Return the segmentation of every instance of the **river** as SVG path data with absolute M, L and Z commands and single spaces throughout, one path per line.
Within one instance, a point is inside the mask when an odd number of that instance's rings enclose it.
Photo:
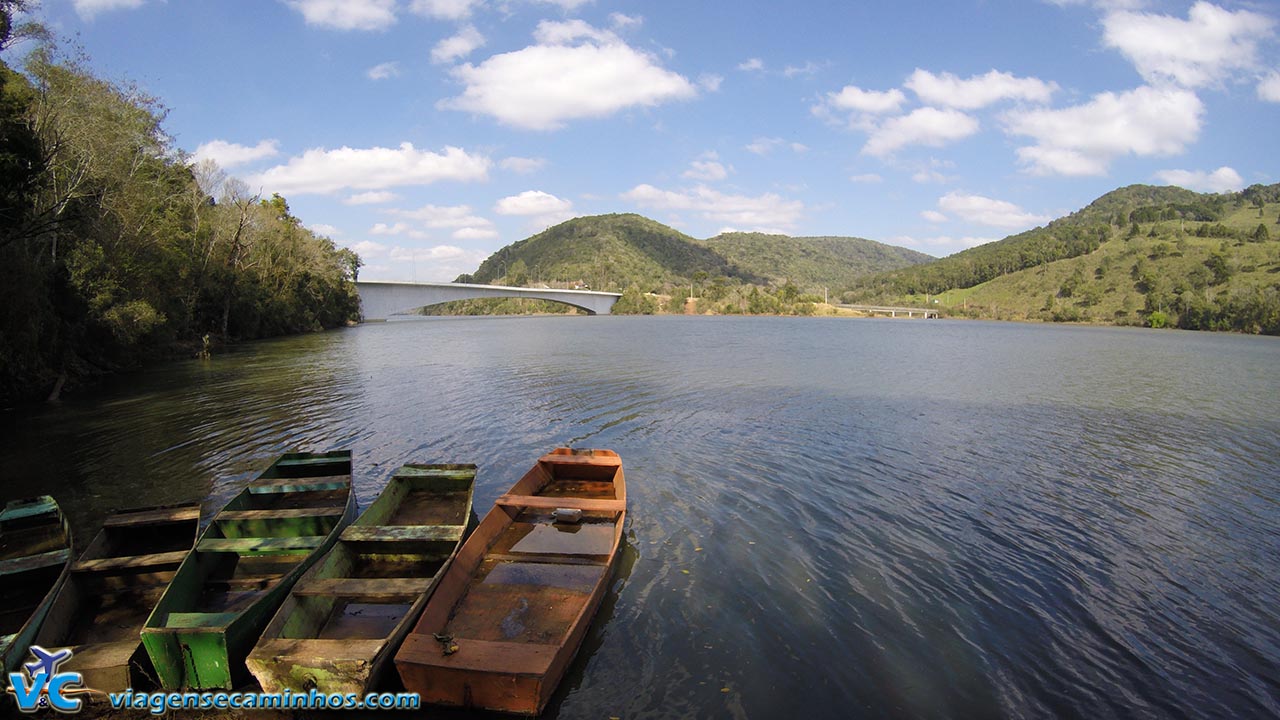
M 132 505 L 203 500 L 205 520 L 276 455 L 287 450 L 352 449 L 361 508 L 371 502 L 395 467 L 406 462 L 475 462 L 480 466 L 475 501 L 480 514 L 545 451 L 560 445 L 613 448 L 623 456 L 631 499 L 625 555 L 600 615 L 546 714 L 562 718 L 1247 717 L 1280 716 L 1280 339 L 1219 334 L 952 321 L 702 317 L 538 317 L 534 318 L 439 318 L 378 324 L 248 345 L 209 360 L 176 362 L 109 382 L 56 405 L 4 414 L 6 498 L 48 491 L 64 503 L 83 547 L 105 513 Z

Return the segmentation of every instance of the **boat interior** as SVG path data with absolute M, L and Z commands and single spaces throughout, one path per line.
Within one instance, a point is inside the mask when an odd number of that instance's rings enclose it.
M 475 465 L 408 466 L 399 469 L 375 503 L 352 525 L 345 529 L 334 549 L 295 586 L 281 625 L 270 628 L 263 636 L 291 639 L 382 639 L 391 635 L 425 592 L 463 539 L 470 515 Z
M 47 497 L 9 503 L 0 522 L 0 646 L 7 645 L 13 635 L 18 632 L 60 577 L 70 556 L 70 539 L 57 506 Z
M 625 508 L 625 488 L 621 483 L 621 465 L 615 454 L 599 456 L 559 451 L 543 456 L 536 467 L 495 503 L 507 516 L 501 527 L 489 530 L 495 534 L 482 558 L 473 566 L 463 594 L 455 602 L 440 632 L 456 639 L 544 645 L 563 644 L 609 569 L 611 557 L 619 538 L 621 513 Z

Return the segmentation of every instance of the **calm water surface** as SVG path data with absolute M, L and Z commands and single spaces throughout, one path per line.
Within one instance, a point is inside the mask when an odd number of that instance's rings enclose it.
M 478 462 L 476 506 L 481 513 L 545 451 L 559 445 L 614 448 L 624 457 L 631 500 L 626 552 L 609 598 L 547 714 L 552 717 L 927 717 L 1263 717 L 1280 715 L 1280 343 L 1271 338 L 1115 329 L 959 322 L 770 318 L 545 317 L 394 322 L 246 346 L 227 356 L 168 365 L 45 408 L 0 416 L 7 448 L 1 486 L 6 497 L 50 491 L 64 503 L 84 544 L 105 514 L 119 507 L 200 499 L 207 519 L 278 452 L 352 448 L 361 507 L 370 503 L 395 467 L 406 462 Z

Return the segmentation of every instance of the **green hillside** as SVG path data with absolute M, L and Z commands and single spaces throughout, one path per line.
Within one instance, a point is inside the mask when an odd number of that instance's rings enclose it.
M 929 303 L 945 312 L 976 317 L 1097 322 L 1280 333 L 1280 185 L 1255 185 L 1239 193 L 1201 194 L 1174 187 L 1131 186 L 1109 193 L 1080 211 L 1040 228 L 956 254 L 930 264 L 862 278 L 844 297 L 846 302 Z
M 859 238 L 841 237 L 791 237 L 771 234 L 734 232 L 722 234 L 701 242 L 734 265 L 778 285 L 790 281 L 803 288 L 842 288 L 851 286 L 862 276 L 886 270 L 906 267 L 932 261 L 934 257 L 915 251 Z
M 612 214 L 572 219 L 499 250 L 484 261 L 475 273 L 457 278 L 461 282 L 564 286 L 582 283 L 605 291 L 621 291 L 629 287 L 656 292 L 708 281 L 718 286 L 791 284 L 820 294 L 823 287 L 846 288 L 861 275 L 933 260 L 928 255 L 859 238 L 822 237 L 802 238 L 754 233 L 730 233 L 699 241 L 667 226 L 635 214 Z
M 761 279 L 735 266 L 713 250 L 669 227 L 635 214 L 611 214 L 571 219 L 543 232 L 500 249 L 484 261 L 474 274 L 457 278 L 459 282 L 502 283 L 516 285 L 559 285 L 583 283 L 595 289 L 617 291 L 635 284 L 649 291 L 673 283 L 683 284 L 699 272 L 740 282 L 757 282 Z

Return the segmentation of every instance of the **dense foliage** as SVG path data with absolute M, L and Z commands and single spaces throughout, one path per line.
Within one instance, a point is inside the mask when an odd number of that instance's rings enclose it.
M 735 265 L 776 284 L 791 282 L 806 288 L 843 288 L 851 286 L 862 277 L 873 273 L 927 263 L 936 259 L 923 253 L 859 238 L 841 237 L 791 237 L 771 234 L 734 232 L 722 234 L 702 242 Z
M 1280 242 L 1274 241 L 1272 229 L 1280 223 L 1280 185 L 1255 185 L 1237 193 L 1203 194 L 1172 187 L 1131 186 L 1109 193 L 1082 210 L 1041 228 L 948 257 L 935 263 L 866 278 L 844 299 L 902 304 L 930 303 L 941 312 L 975 317 L 1101 322 L 1191 329 L 1280 334 Z
M 79 61 L 63 58 L 46 44 L 28 54 L 23 75 L 0 62 L 0 260 L 8 277 L 0 286 L 0 404 L 56 392 L 65 380 L 115 370 L 182 349 L 193 353 L 214 343 L 338 326 L 357 316 L 359 303 L 352 282 L 360 259 L 303 227 L 281 196 L 260 199 L 210 165 L 193 166 L 163 131 L 164 110 L 157 101 L 134 88 L 94 77 Z M 7 26 L 11 4 L 0 4 L 1 27 Z
M 823 287 L 843 288 L 862 274 L 929 261 L 929 255 L 857 238 L 822 237 L 801 238 L 753 233 L 727 233 L 702 242 L 654 221 L 635 214 L 615 214 L 573 219 L 503 248 L 484 261 L 475 273 L 458 277 L 459 282 L 502 283 L 524 286 L 550 285 L 557 287 L 585 286 L 600 290 L 620 292 L 634 286 L 642 292 L 660 292 L 667 294 L 688 288 L 726 288 L 739 285 L 780 286 L 789 282 L 820 293 Z

